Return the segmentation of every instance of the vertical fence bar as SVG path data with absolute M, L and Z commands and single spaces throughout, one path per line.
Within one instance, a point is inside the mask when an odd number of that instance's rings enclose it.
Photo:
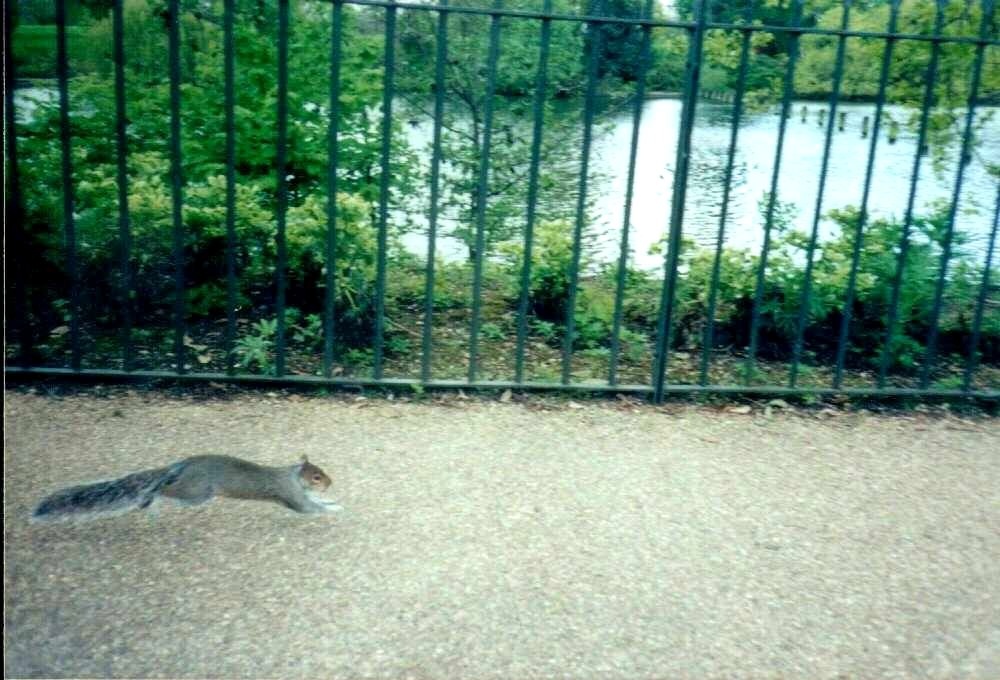
M 645 98 L 646 77 L 650 59 L 651 26 L 643 24 L 638 69 L 636 76 L 636 87 L 633 97 L 632 126 L 626 188 L 616 281 L 608 375 L 609 385 L 616 385 L 618 381 L 618 369 L 620 349 L 620 341 L 629 250 L 629 235 L 634 186 L 635 171 L 642 114 Z M 642 10 L 642 18 L 652 17 L 652 0 L 647 0 Z
M 739 68 L 733 103 L 730 137 L 726 166 L 723 178 L 723 192 L 719 225 L 713 262 L 699 379 L 701 385 L 707 385 L 711 353 L 714 345 L 714 329 L 722 256 L 725 239 L 725 232 L 731 189 L 731 184 L 743 106 L 749 62 L 749 55 L 752 37 L 752 32 L 749 27 L 753 20 L 753 7 L 752 0 L 748 0 L 745 7 L 744 20 L 747 26 L 742 33 Z
M 392 101 L 394 94 L 396 6 L 391 4 L 386 6 L 384 42 L 384 74 L 381 135 L 382 141 L 380 160 L 381 170 L 378 221 L 377 248 L 375 340 L 374 353 L 374 379 L 381 380 L 383 376 L 385 310 L 386 269 L 387 261 L 387 235 L 388 203 L 390 188 L 390 164 L 392 117 Z
M 584 103 L 581 160 L 574 231 L 569 276 L 569 292 L 566 304 L 565 328 L 562 351 L 561 382 L 565 385 L 569 384 L 571 376 L 572 356 L 575 331 L 575 312 L 582 245 L 583 226 L 587 218 L 586 209 L 590 152 L 598 75 L 598 60 L 601 48 L 601 24 L 587 23 L 587 34 L 591 37 L 587 60 L 587 79 Z M 603 13 L 602 0 L 592 0 L 591 11 L 595 16 Z
M 170 110 L 170 137 L 172 217 L 173 236 L 174 284 L 174 347 L 175 371 L 179 374 L 186 373 L 185 358 L 185 309 L 184 242 L 185 238 L 182 214 L 182 200 L 181 128 L 180 113 L 180 77 L 179 0 L 168 0 L 168 31 Z
M 125 97 L 125 65 L 123 32 L 123 0 L 115 0 L 112 9 L 114 78 L 116 117 L 115 126 L 116 138 L 117 190 L 119 214 L 120 280 L 120 302 L 122 318 L 121 338 L 123 371 L 131 371 L 133 361 L 132 330 L 133 321 L 132 302 L 133 285 L 131 267 L 131 252 L 132 248 L 131 229 L 128 201 L 127 144 L 126 130 L 127 116 Z
M 954 189 L 949 209 L 933 303 L 930 329 L 927 337 L 925 354 L 921 369 L 920 386 L 923 390 L 928 387 L 935 360 L 939 331 L 939 324 L 948 267 L 951 255 L 955 222 L 967 161 L 971 153 L 972 132 L 981 78 L 985 47 L 985 43 L 981 42 L 976 45 L 976 54 L 973 66 L 960 154 L 958 159 Z M 993 11 L 993 0 L 983 0 L 980 36 L 984 41 L 987 37 Z
M 235 95 L 234 0 L 225 0 L 223 21 L 224 39 L 224 115 L 225 141 L 226 209 L 226 245 L 227 317 L 225 341 L 226 363 L 226 370 L 229 375 L 235 373 L 235 350 L 237 297 L 235 256 L 236 250 L 235 209 Z
M 14 97 L 16 74 L 12 51 L 12 30 L 11 2 L 3 2 L 4 56 L 4 103 L 5 141 L 8 164 L 6 170 L 8 194 L 4 203 L 4 213 L 13 257 L 7 257 L 7 265 L 11 271 L 14 285 L 11 291 L 13 300 L 13 320 L 16 325 L 18 341 L 18 363 L 24 367 L 30 366 L 33 352 L 32 334 L 28 318 L 28 305 L 25 255 L 27 249 L 21 188 L 15 124 L 16 120 Z
M 700 79 L 700 70 L 708 4 L 707 0 L 698 0 L 695 6 L 696 25 L 690 31 L 685 77 L 684 98 L 676 155 L 672 198 L 668 249 L 665 261 L 665 276 L 662 288 L 658 317 L 657 336 L 652 379 L 654 402 L 662 402 L 669 355 L 672 321 L 687 183 L 691 150 L 691 140 Z
M 288 198 L 287 173 L 288 63 L 289 0 L 278 0 L 278 63 L 277 86 L 277 146 L 276 150 L 277 194 L 277 224 L 276 243 L 277 251 L 276 274 L 277 295 L 276 304 L 276 318 L 275 376 L 282 377 L 285 372 L 286 344 L 286 321 L 285 317 L 287 253 L 286 224 Z
M 532 144 L 531 149 L 523 257 L 520 282 L 520 294 L 517 319 L 517 336 L 515 356 L 515 381 L 519 383 L 523 381 L 524 373 L 525 349 L 532 263 L 533 235 L 536 215 L 539 175 L 540 154 L 543 130 L 544 110 L 547 86 L 547 74 L 551 33 L 551 20 L 546 18 L 541 22 L 539 56 L 534 99 Z M 544 0 L 543 13 L 549 13 L 552 9 L 552 0 Z
M 65 246 L 65 259 L 70 288 L 69 292 L 71 361 L 71 368 L 76 371 L 81 370 L 79 273 L 78 269 L 75 224 L 72 156 L 68 90 L 68 59 L 66 37 L 66 0 L 56 0 L 57 52 L 57 73 L 59 102 L 61 157 L 61 179 L 63 187 L 63 219 Z
M 447 58 L 447 28 L 448 12 L 439 10 L 436 40 L 435 91 L 432 154 L 430 186 L 430 203 L 425 290 L 425 304 L 422 340 L 421 381 L 428 382 L 431 377 L 432 342 L 434 302 L 436 241 L 440 194 L 440 180 L 441 144 L 445 81 L 445 66 Z M 440 5 L 447 5 L 447 0 L 441 0 Z
M 846 36 L 841 34 L 838 38 L 834 67 L 832 89 L 830 97 L 830 107 L 825 138 L 812 228 L 806 254 L 806 264 L 796 324 L 796 331 L 793 347 L 792 363 L 790 368 L 788 383 L 793 389 L 796 385 L 804 340 L 805 330 L 810 318 L 809 312 L 811 299 L 812 273 L 820 223 L 833 134 L 842 81 L 846 42 Z M 842 13 L 840 31 L 848 30 L 851 5 L 851 0 L 842 0 Z
M 327 378 L 331 378 L 334 353 L 335 314 L 336 290 L 336 240 L 339 138 L 340 96 L 340 76 L 342 41 L 342 18 L 343 4 L 342 0 L 333 0 L 331 7 L 331 33 L 329 114 L 328 131 L 327 217 L 328 221 L 326 237 L 325 274 L 323 375 Z
M 892 355 L 893 336 L 898 316 L 898 308 L 902 282 L 910 239 L 914 207 L 921 165 L 923 157 L 930 111 L 934 104 L 934 89 L 936 84 L 941 44 L 940 41 L 933 41 L 925 81 L 925 88 L 919 125 L 917 147 L 912 171 L 907 205 L 897 258 L 897 264 L 893 279 L 884 343 L 881 355 L 879 374 L 877 384 L 879 388 L 884 388 Z M 940 36 L 942 30 L 946 0 L 936 0 L 936 14 L 933 32 L 934 36 Z
M 970 391 L 978 361 L 978 349 L 985 306 L 990 288 L 990 275 L 998 228 L 1000 221 L 1000 183 L 998 188 L 993 220 L 979 294 L 977 299 L 971 335 L 969 345 L 969 351 L 963 379 L 963 391 Z
M 887 83 L 896 39 L 891 34 L 896 32 L 901 0 L 891 0 L 887 32 L 891 35 L 887 37 L 882 60 L 874 117 L 860 208 L 854 231 L 851 264 L 839 331 L 833 387 L 838 390 L 842 385 L 857 278 L 864 235 L 864 229 L 868 216 L 867 209 L 874 170 L 874 164 L 885 101 Z
M 746 361 L 745 379 L 748 383 L 753 376 L 758 346 L 760 317 L 765 283 L 767 260 L 770 246 L 771 232 L 776 202 L 785 134 L 794 84 L 794 77 L 799 51 L 800 33 L 790 33 L 789 38 L 789 51 L 783 86 L 783 97 L 780 112 L 779 130 L 772 175 L 765 216 L 764 237 L 756 279 L 750 331 L 748 354 Z M 803 6 L 803 0 L 794 0 L 792 10 L 792 27 L 799 27 Z
M 486 210 L 493 113 L 493 103 L 499 54 L 500 24 L 500 15 L 494 13 L 491 18 L 484 111 L 482 147 L 480 151 L 475 224 L 476 224 L 475 253 L 472 299 L 472 317 L 470 330 L 468 379 L 470 383 L 476 381 L 478 366 L 478 340 L 481 318 L 481 296 L 485 243 L 485 230 Z M 493 9 L 501 9 L 502 0 L 494 0 Z

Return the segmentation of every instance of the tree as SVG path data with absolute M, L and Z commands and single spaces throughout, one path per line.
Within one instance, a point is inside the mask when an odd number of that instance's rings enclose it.
M 485 145 L 486 127 L 489 19 L 455 13 L 448 18 L 448 56 L 445 79 L 441 220 L 450 225 L 450 233 L 466 244 L 471 259 L 475 259 L 476 225 L 480 161 Z M 532 136 L 532 104 L 538 60 L 540 21 L 503 18 L 495 80 L 485 230 L 487 253 L 498 243 L 511 239 L 524 225 L 524 210 L 529 176 Z M 540 169 L 539 220 L 573 220 L 575 183 L 579 172 L 581 122 L 574 110 L 585 82 L 582 24 L 575 22 L 553 22 L 551 36 Z M 405 58 L 398 78 L 409 108 L 430 118 L 434 85 L 435 26 L 437 18 L 433 13 L 412 11 L 402 17 L 400 45 Z M 571 11 L 571 6 L 557 4 L 556 11 Z
M 947 153 L 959 140 L 964 126 L 965 108 L 970 91 L 972 70 L 976 48 L 970 43 L 942 44 L 937 67 L 934 107 L 929 121 L 928 144 L 940 169 Z M 908 122 L 915 128 L 918 118 L 916 113 L 923 105 L 931 43 L 903 39 L 895 44 L 887 92 L 888 101 L 905 105 L 913 112 Z M 877 91 L 880 65 L 885 45 L 884 40 L 848 40 L 845 56 L 842 95 L 851 98 L 873 98 Z M 803 54 L 796 78 L 796 91 L 805 94 L 824 94 L 829 92 L 837 39 L 831 36 L 816 36 Z M 942 28 L 943 35 L 962 36 L 979 35 L 982 17 L 982 3 L 950 3 L 945 6 Z M 934 0 L 904 3 L 900 10 L 897 30 L 902 33 L 930 34 L 933 30 L 936 10 Z M 880 3 L 869 7 L 862 6 L 852 9 L 850 26 L 855 30 L 878 32 L 886 30 L 890 6 Z M 979 99 L 987 101 L 1000 98 L 1000 72 L 987 60 L 982 70 Z M 818 16 L 818 25 L 825 28 L 838 28 L 841 20 L 841 8 L 833 7 Z M 977 137 L 987 121 L 987 115 L 979 115 L 974 133 Z M 985 164 L 995 163 L 994 159 L 982 158 Z

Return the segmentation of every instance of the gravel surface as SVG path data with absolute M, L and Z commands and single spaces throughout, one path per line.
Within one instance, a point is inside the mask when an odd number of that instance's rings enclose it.
M 667 410 L 604 402 L 543 409 L 536 405 L 469 400 L 438 404 L 257 395 L 201 400 L 122 392 L 108 398 L 81 393 L 60 398 L 8 391 L 5 396 L 5 670 L 7 677 L 535 678 L 1000 678 L 1000 420 L 912 415 L 753 413 L 690 407 Z M 110 477 L 207 452 L 235 454 L 266 464 L 291 464 L 303 452 L 329 472 L 344 513 L 303 517 L 275 505 L 221 499 L 193 509 L 164 504 L 154 513 L 136 512 L 83 523 L 30 524 L 27 515 L 40 497 L 67 483 Z

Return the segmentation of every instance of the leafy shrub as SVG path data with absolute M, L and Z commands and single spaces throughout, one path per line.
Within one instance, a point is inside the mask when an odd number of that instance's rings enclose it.
M 250 332 L 238 337 L 234 349 L 237 365 L 248 371 L 268 374 L 272 372 L 273 366 L 274 337 L 276 333 L 277 323 L 276 319 L 264 319 L 253 324 Z
M 480 330 L 482 337 L 488 340 L 498 341 L 503 340 L 506 336 L 506 334 L 499 324 L 491 322 L 484 322 L 481 326 Z

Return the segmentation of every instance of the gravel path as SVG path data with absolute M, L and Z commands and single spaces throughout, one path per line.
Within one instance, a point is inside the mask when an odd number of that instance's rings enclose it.
M 57 398 L 8 391 L 5 396 L 5 671 L 7 677 L 536 678 L 1000 678 L 1000 421 L 921 416 L 737 414 L 691 406 L 666 411 L 605 402 L 555 409 L 469 400 L 437 404 L 255 396 L 201 401 L 131 393 L 102 398 L 86 394 Z M 305 518 L 273 505 L 223 500 L 192 509 L 170 506 L 83 523 L 39 525 L 25 521 L 34 501 L 65 483 L 112 476 L 202 453 L 230 453 L 272 464 L 290 464 L 303 452 L 330 472 L 343 514 Z

